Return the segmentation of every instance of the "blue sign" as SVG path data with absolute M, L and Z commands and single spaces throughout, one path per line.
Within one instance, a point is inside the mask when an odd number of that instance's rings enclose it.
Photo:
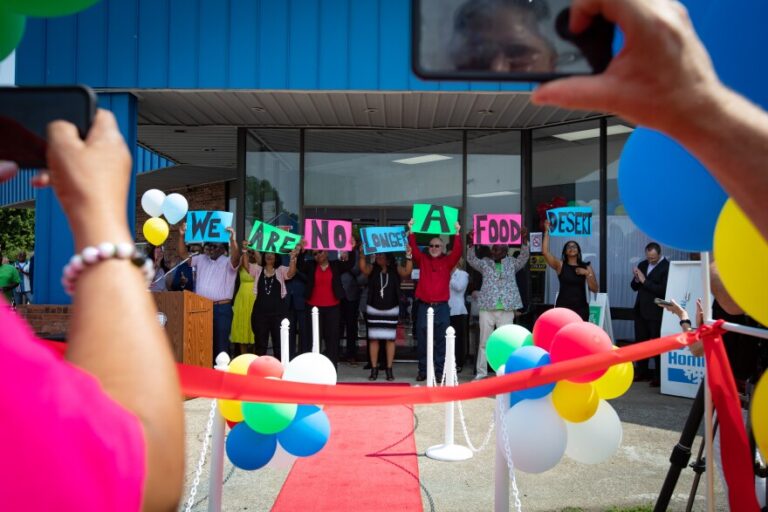
M 233 213 L 222 211 L 189 211 L 187 214 L 185 240 L 186 243 L 199 243 L 204 242 L 225 243 L 229 242 L 230 236 L 226 229 L 232 225 L 233 217 Z
M 591 230 L 592 211 L 591 207 L 564 207 L 552 209 L 547 211 L 547 219 L 550 224 L 549 233 L 553 236 L 571 237 L 576 236 L 591 236 Z
M 368 254 L 388 252 L 405 252 L 407 244 L 407 237 L 405 229 L 402 225 L 395 227 L 369 227 L 360 229 L 360 236 L 364 254 Z
M 678 383 L 698 385 L 703 381 L 705 370 L 705 361 L 703 357 L 699 357 L 693 356 L 688 350 L 675 350 L 664 354 L 667 358 L 667 376 L 669 381 Z

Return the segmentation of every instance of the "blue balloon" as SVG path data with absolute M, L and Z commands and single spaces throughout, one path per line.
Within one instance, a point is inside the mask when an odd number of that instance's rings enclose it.
M 241 422 L 234 426 L 229 433 L 226 442 L 226 453 L 233 465 L 241 469 L 248 470 L 256 470 L 266 465 L 272 458 L 275 452 L 277 444 L 277 438 L 275 434 L 266 435 L 255 432 L 244 422 Z
M 330 423 L 327 416 L 319 407 L 312 405 L 299 405 L 294 419 L 287 428 L 276 434 L 281 446 L 289 453 L 295 456 L 304 457 L 313 455 L 321 450 L 326 444 L 330 435 Z
M 536 346 L 523 346 L 514 351 L 509 357 L 505 365 L 505 375 L 520 371 L 547 365 L 551 362 L 549 353 L 540 347 Z M 551 393 L 556 383 L 552 383 L 510 393 L 510 404 L 513 405 L 523 399 L 536 399 L 541 398 Z
M 625 145 L 620 159 L 618 180 L 619 190 L 625 209 L 636 225 L 650 237 L 661 244 L 692 252 L 712 251 L 714 229 L 720 212 L 728 196 L 702 165 L 676 142 L 659 132 L 640 127 L 632 133 Z

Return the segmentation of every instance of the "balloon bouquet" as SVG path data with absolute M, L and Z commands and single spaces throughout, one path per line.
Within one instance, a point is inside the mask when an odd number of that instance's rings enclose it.
M 178 193 L 174 193 L 167 195 L 163 192 L 157 189 L 149 189 L 142 195 L 141 204 L 143 209 L 151 218 L 145 221 L 142 231 L 146 240 L 151 244 L 155 246 L 160 246 L 165 242 L 169 234 L 169 224 L 175 224 L 185 218 L 188 210 L 188 203 L 185 197 Z
M 290 466 L 297 457 L 306 457 L 316 454 L 326 445 L 330 434 L 330 425 L 328 417 L 318 406 L 277 403 L 245 402 L 234 400 L 219 400 L 219 409 L 231 429 L 226 441 L 226 453 L 233 465 L 241 469 L 254 470 L 265 467 L 284 468 Z M 335 385 L 337 380 L 336 370 L 332 362 L 322 354 L 304 353 L 290 361 L 284 368 L 280 361 L 270 356 L 241 355 L 232 360 L 227 370 L 231 373 L 271 379 L 280 379 L 296 382 Z
M 622 428 L 617 413 L 606 401 L 624 394 L 632 384 L 634 375 L 632 363 L 628 362 L 554 383 L 521 390 L 510 393 L 510 407 L 503 419 L 511 458 L 517 468 L 527 473 L 541 473 L 554 467 L 564 454 L 581 463 L 592 464 L 604 461 L 616 452 L 622 439 Z M 583 321 L 578 314 L 566 308 L 555 308 L 542 314 L 534 326 L 533 333 L 518 325 L 506 325 L 496 329 L 488 339 L 487 347 L 488 361 L 499 374 L 507 374 L 614 349 L 609 336 L 597 325 Z

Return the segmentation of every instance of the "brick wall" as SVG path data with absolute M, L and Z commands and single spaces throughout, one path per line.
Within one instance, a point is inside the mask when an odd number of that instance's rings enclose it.
M 64 337 L 68 331 L 71 306 L 65 305 L 23 305 L 17 307 L 17 311 L 32 327 L 35 333 L 43 337 Z

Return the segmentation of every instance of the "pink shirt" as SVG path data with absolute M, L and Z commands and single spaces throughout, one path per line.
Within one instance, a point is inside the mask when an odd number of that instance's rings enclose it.
M 4 510 L 139 511 L 141 506 L 146 469 L 146 449 L 141 425 L 137 418 L 106 395 L 95 378 L 65 360 L 33 335 L 28 326 L 0 298 L 0 432 L 3 441 L 3 452 L 0 462 L 0 501 Z
M 192 257 L 191 261 L 191 265 L 196 268 L 195 287 L 196 293 L 215 302 L 223 300 L 229 300 L 233 298 L 235 284 L 237 273 L 237 267 L 233 267 L 229 257 L 225 255 L 221 255 L 215 261 L 206 255 L 197 255 Z

